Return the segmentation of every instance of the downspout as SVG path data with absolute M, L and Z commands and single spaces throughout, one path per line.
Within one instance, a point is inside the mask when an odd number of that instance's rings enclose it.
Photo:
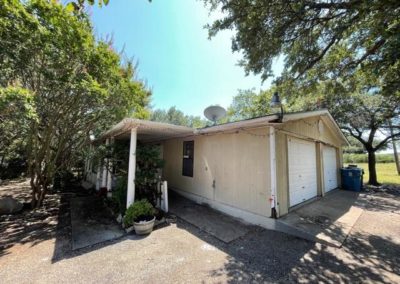
M 270 155 L 270 167 L 271 195 L 269 199 L 270 200 L 271 214 L 271 218 L 275 218 L 276 219 L 278 217 L 277 212 L 277 183 L 276 176 L 277 178 L 276 171 L 276 145 L 275 134 L 275 130 L 274 126 L 270 126 L 269 129 L 270 129 L 269 133 Z

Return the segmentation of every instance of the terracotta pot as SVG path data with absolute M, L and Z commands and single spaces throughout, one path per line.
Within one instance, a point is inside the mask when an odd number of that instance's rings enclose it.
M 155 221 L 155 217 L 150 221 L 134 222 L 134 228 L 137 235 L 143 235 L 151 233 L 151 232 L 153 229 Z

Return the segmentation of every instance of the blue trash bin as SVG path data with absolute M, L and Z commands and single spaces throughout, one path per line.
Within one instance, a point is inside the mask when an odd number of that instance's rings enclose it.
M 363 171 L 361 168 L 353 167 L 348 167 L 346 168 L 342 168 L 341 170 L 342 184 L 342 188 L 346 190 L 354 191 L 358 192 L 362 190 L 363 178 Z

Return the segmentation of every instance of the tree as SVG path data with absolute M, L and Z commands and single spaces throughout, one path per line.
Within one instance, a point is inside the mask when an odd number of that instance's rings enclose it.
M 158 109 L 153 111 L 150 119 L 153 121 L 163 122 L 168 123 L 196 128 L 201 128 L 205 126 L 206 126 L 207 122 L 199 117 L 200 116 L 185 115 L 182 111 L 178 110 L 174 105 L 174 107 L 170 107 L 166 112 L 166 110 Z
M 234 96 L 231 104 L 228 108 L 227 112 L 228 120 L 231 121 L 235 121 L 247 119 L 266 115 L 271 113 L 270 103 L 274 89 L 272 88 L 265 91 L 260 91 L 258 94 L 253 91 L 255 90 L 239 90 L 238 95 Z
M 396 94 L 391 96 L 384 96 L 382 93 L 382 82 L 380 78 L 368 72 L 358 71 L 350 80 L 340 81 L 329 80 L 322 82 L 315 88 L 310 89 L 306 86 L 299 85 L 295 86 L 289 85 L 299 92 L 302 99 L 300 101 L 297 96 L 289 97 L 290 106 L 292 110 L 311 110 L 323 107 L 328 108 L 334 118 L 335 118 L 345 135 L 361 143 L 368 156 L 369 184 L 378 185 L 378 180 L 376 172 L 376 162 L 375 153 L 386 148 L 391 141 L 396 140 L 400 138 L 400 96 Z M 393 124 L 394 133 L 390 133 L 389 121 Z M 290 93 L 293 91 L 287 89 L 283 92 Z
M 287 84 L 282 84 L 278 87 L 274 86 L 268 90 L 257 93 L 251 90 L 241 91 L 234 97 L 231 105 L 228 109 L 229 120 L 233 121 L 252 118 L 269 114 L 273 111 L 268 107 L 273 92 L 277 90 L 281 93 L 282 99 L 288 100 L 288 104 L 284 106 L 286 112 L 299 111 L 309 111 L 327 107 L 353 146 L 346 151 L 368 154 L 369 179 L 368 183 L 374 185 L 378 184 L 375 153 L 386 148 L 391 141 L 400 140 L 400 96 L 383 96 L 379 78 L 370 73 L 358 71 L 351 80 L 341 81 L 328 80 L 320 83 L 312 88 L 302 82 L 296 83 L 291 81 Z M 390 121 L 392 125 L 393 134 L 390 131 Z
M 32 94 L 26 90 L 18 88 L 10 87 L 8 88 L 0 88 L 0 138 L 0 167 L 1 171 L 0 176 L 2 179 L 15 177 L 22 173 L 26 168 L 26 147 L 30 124 L 37 119 L 36 110 L 34 106 L 34 100 Z
M 210 38 L 220 31 L 230 29 L 235 31 L 235 35 L 232 39 L 232 50 L 243 52 L 243 58 L 240 62 L 247 73 L 253 72 L 259 74 L 265 79 L 273 75 L 271 67 L 273 59 L 283 54 L 285 58 L 285 65 L 287 73 L 293 78 L 299 79 L 306 75 L 310 69 L 319 70 L 319 64 L 323 58 L 332 55 L 336 60 L 329 72 L 329 76 L 337 75 L 343 78 L 352 74 L 359 68 L 371 70 L 380 75 L 383 81 L 382 90 L 383 95 L 395 93 L 399 90 L 400 59 L 400 43 L 399 39 L 400 29 L 400 23 L 398 19 L 400 12 L 400 2 L 391 0 L 341 0 L 327 1 L 291 0 L 287 1 L 273 0 L 269 1 L 261 0 L 203 0 L 213 10 L 221 9 L 224 16 L 208 26 Z M 328 76 L 328 72 L 315 72 L 314 75 L 324 74 Z
M 133 64 L 129 62 L 122 66 L 120 56 L 113 50 L 110 42 L 96 41 L 87 15 L 82 12 L 72 13 L 62 5 L 54 1 L 38 0 L 23 1 L 11 0 L 0 0 L 0 7 L 0 87 L 5 88 L 11 85 L 18 86 L 28 90 L 33 96 L 34 105 L 38 118 L 30 123 L 27 146 L 29 171 L 32 191 L 32 206 L 37 207 L 41 205 L 55 174 L 61 170 L 71 168 L 77 161 L 82 151 L 89 142 L 89 131 L 99 133 L 129 114 L 139 117 L 147 117 L 150 92 L 146 90 L 144 84 L 134 79 L 135 71 Z

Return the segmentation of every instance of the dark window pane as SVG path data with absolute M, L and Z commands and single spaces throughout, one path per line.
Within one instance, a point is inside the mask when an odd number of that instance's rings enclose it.
M 193 171 L 194 151 L 194 141 L 184 141 L 183 144 L 183 162 L 182 175 L 186 176 L 193 177 Z

